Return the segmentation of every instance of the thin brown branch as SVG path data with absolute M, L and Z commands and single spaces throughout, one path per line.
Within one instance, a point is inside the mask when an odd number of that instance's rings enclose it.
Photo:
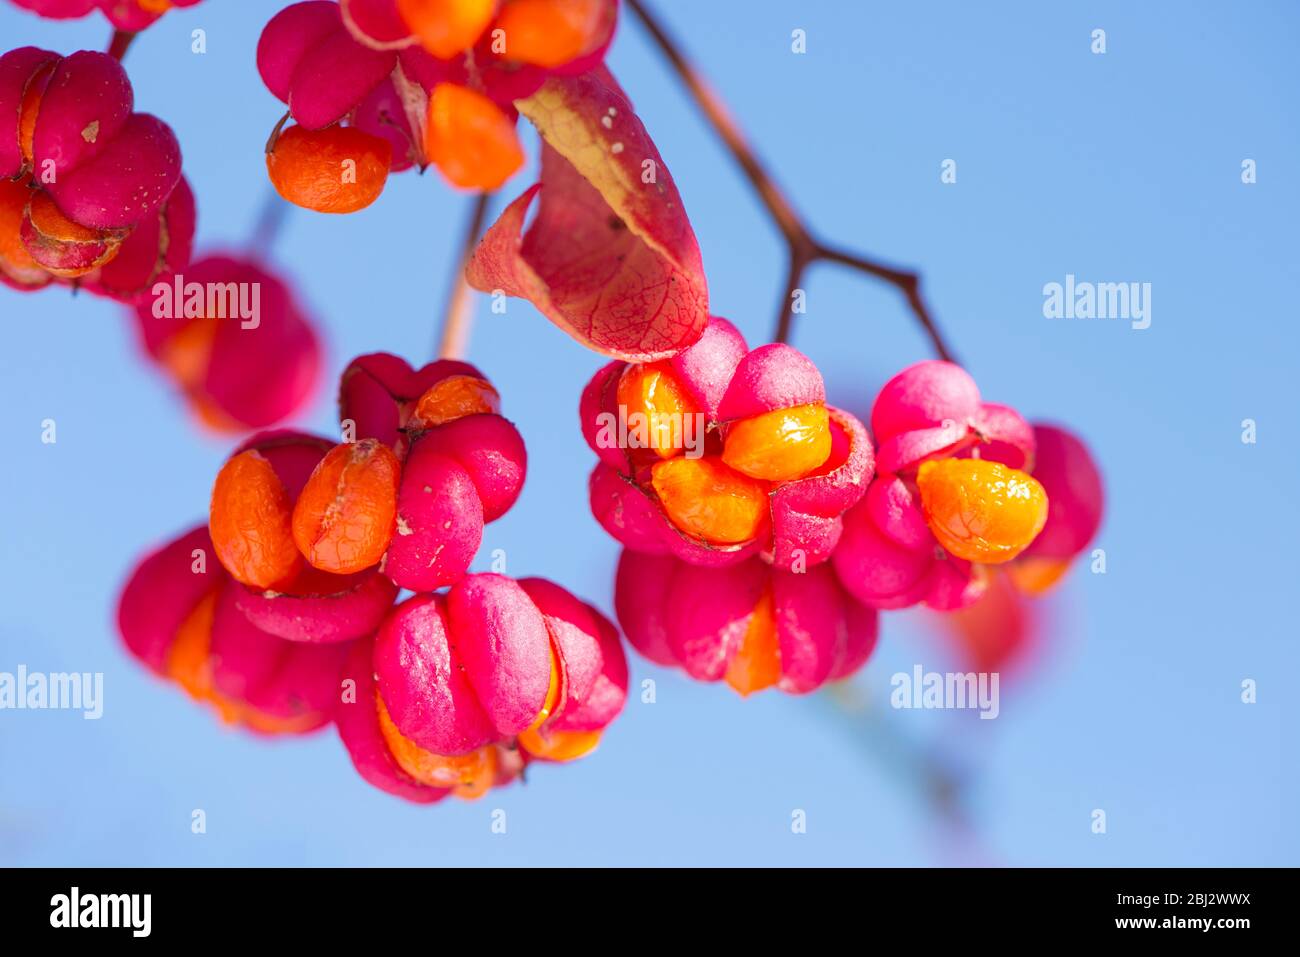
M 819 241 L 776 183 L 720 100 L 681 51 L 680 47 L 642 0 L 625 0 L 674 69 L 692 97 L 740 167 L 779 229 L 788 247 L 789 269 L 788 276 L 794 285 L 788 284 L 779 310 L 775 341 L 784 342 L 790 337 L 792 323 L 791 296 L 808 265 L 821 260 L 837 263 L 890 283 L 900 290 L 941 358 L 952 359 L 952 354 L 919 291 L 920 278 L 915 272 L 894 268 L 857 253 L 847 252 Z
M 471 291 L 465 279 L 465 270 L 481 235 L 493 193 L 480 193 L 475 199 L 468 216 L 455 271 L 451 277 L 450 288 L 440 328 L 440 341 L 437 354 L 438 358 L 463 359 L 467 354 L 473 316 L 471 305 Z
M 820 246 L 818 257 L 882 279 L 896 285 L 904 294 L 910 307 L 931 341 L 935 353 L 944 360 L 955 361 L 920 291 L 920 277 L 916 273 L 886 266 L 853 253 L 838 249 Z
M 774 342 L 785 343 L 789 341 L 793 319 L 793 300 L 795 292 L 800 288 L 802 278 L 808 267 L 816 258 L 815 253 L 802 247 L 793 247 L 790 254 L 787 280 L 783 297 L 778 306 L 778 312 Z

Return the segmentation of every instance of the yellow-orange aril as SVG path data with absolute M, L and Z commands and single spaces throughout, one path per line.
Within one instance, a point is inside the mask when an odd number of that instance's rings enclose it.
M 44 94 L 46 77 L 52 72 L 56 64 L 51 63 L 43 67 L 29 78 L 20 108 L 18 130 L 20 151 L 25 164 L 31 166 L 34 162 L 34 133 L 42 99 Z
M 130 229 L 97 230 L 78 223 L 65 216 L 45 190 L 36 190 L 31 193 L 25 215 L 35 233 L 34 241 L 30 236 L 27 242 L 28 250 L 39 264 L 51 274 L 65 278 L 75 278 L 89 273 L 110 261 L 117 255 L 122 241 L 129 233 Z
M 229 724 L 240 724 L 266 734 L 293 734 L 306 732 L 319 724 L 319 717 L 311 713 L 287 717 L 267 714 L 246 703 L 230 699 L 216 688 L 211 653 L 211 639 L 218 590 L 214 589 L 207 593 L 183 620 L 168 650 L 164 665 L 166 675 L 178 683 L 193 700 L 213 706 L 222 720 Z
M 337 574 L 349 574 L 361 571 L 378 563 L 387 549 L 395 529 L 401 466 L 391 448 L 374 439 L 364 439 L 358 442 L 338 444 L 318 463 L 299 496 L 292 513 L 292 535 L 298 549 L 314 568 Z
M 48 280 L 48 274 L 32 257 L 21 238 L 21 228 L 26 208 L 33 191 L 24 181 L 0 180 L 0 268 L 15 281 L 25 284 L 35 284 Z
M 506 0 L 493 28 L 502 30 L 505 44 L 504 57 L 509 60 L 549 68 L 565 65 L 592 48 L 604 14 L 604 0 Z
M 1022 556 L 1006 566 L 1006 570 L 1014 585 L 1024 593 L 1035 596 L 1044 594 L 1054 587 L 1070 568 L 1072 562 L 1068 559 Z
M 489 191 L 498 188 L 524 164 L 524 154 L 512 119 L 489 98 L 478 92 L 453 83 L 438 83 L 430 95 L 425 137 L 425 152 L 430 161 L 436 164 L 448 181 L 459 188 Z
M 992 461 L 970 458 L 952 458 L 923 462 L 917 472 L 917 482 L 927 523 L 941 546 L 953 555 L 974 562 L 996 565 L 1014 558 L 1033 541 L 1045 524 L 1048 512 L 1048 498 L 1043 486 L 1029 474 Z
M 254 588 L 274 590 L 284 586 L 297 575 L 302 565 L 302 557 L 294 542 L 292 528 L 292 504 L 286 489 L 269 461 L 257 450 L 246 450 L 227 461 L 216 477 L 210 503 L 209 530 L 219 561 L 237 581 Z
M 425 49 L 439 59 L 447 59 L 475 45 L 484 31 L 491 22 L 497 8 L 497 0 L 397 0 L 398 10 L 404 22 Z
M 189 320 L 164 341 L 160 348 L 160 362 L 182 389 L 194 389 L 205 381 L 213 350 L 219 323 L 211 319 L 201 317 Z
M 410 424 L 420 428 L 432 428 L 469 415 L 488 413 L 499 413 L 501 406 L 499 393 L 490 383 L 481 378 L 468 375 L 453 375 L 439 381 L 424 392 L 418 400 Z
M 790 481 L 801 478 L 822 466 L 831 454 L 832 438 L 828 411 L 822 402 L 773 410 L 733 422 L 727 430 L 722 460 L 733 468 L 753 478 L 771 481 Z
M 634 441 L 641 448 L 652 449 L 661 458 L 671 458 L 683 450 L 690 439 L 697 441 L 704 436 L 695 437 L 686 430 L 695 430 L 696 416 L 699 410 L 690 394 L 673 372 L 668 360 L 645 364 L 631 364 L 624 369 L 617 384 L 616 400 L 629 432 L 629 441 Z
M 781 668 L 773 592 L 769 583 L 752 613 L 740 646 L 729 662 L 724 677 L 727 684 L 744 696 L 777 684 L 781 676 Z
M 559 703 L 559 699 L 562 686 L 562 676 L 559 662 L 553 642 L 549 646 L 550 664 L 550 674 L 547 693 L 543 706 L 527 730 L 531 732 L 541 727 L 554 712 Z
M 402 734 L 393 721 L 379 691 L 375 688 L 375 699 L 381 733 L 397 764 L 416 781 L 429 786 L 441 788 L 454 788 L 479 785 L 485 782 L 490 787 L 495 774 L 495 752 L 490 744 L 464 755 L 445 756 L 423 749 Z
M 602 734 L 601 730 L 583 731 L 552 731 L 530 730 L 520 734 L 518 738 L 519 746 L 535 757 L 557 762 L 571 761 L 591 753 L 598 745 Z
M 217 592 L 214 588 L 206 594 L 184 618 L 168 648 L 165 664 L 165 671 L 168 677 L 175 681 L 194 699 L 200 701 L 210 701 L 212 694 L 212 677 L 210 659 L 211 634 L 214 618 Z
M 717 545 L 733 545 L 749 542 L 762 531 L 768 510 L 768 495 L 766 485 L 730 468 L 717 455 L 694 458 L 681 456 L 655 463 L 651 471 L 652 486 L 666 515 L 675 526 L 687 534 Z
M 272 183 L 281 197 L 296 205 L 322 213 L 347 214 L 369 206 L 383 191 L 390 168 L 392 148 L 388 140 L 351 127 L 334 126 L 312 131 L 295 125 L 281 131 L 266 156 L 267 171 Z

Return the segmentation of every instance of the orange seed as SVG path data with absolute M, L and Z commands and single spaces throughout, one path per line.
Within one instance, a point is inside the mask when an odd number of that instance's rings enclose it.
M 744 544 L 756 537 L 762 528 L 768 508 L 767 491 L 763 484 L 732 469 L 717 456 L 705 456 L 700 458 L 679 457 L 655 463 L 651 471 L 652 485 L 666 514 L 675 526 L 690 535 L 718 545 Z
M 983 459 L 950 458 L 923 462 L 916 473 L 922 507 L 931 530 L 941 545 L 953 555 L 973 562 L 996 564 L 1011 560 L 1030 544 L 1043 528 L 1048 512 L 1048 498 L 1041 484 L 1027 473 Z
M 218 559 L 236 580 L 258 589 L 277 589 L 292 580 L 302 566 L 302 558 L 294 542 L 292 531 L 292 509 L 288 493 L 271 464 L 259 451 L 249 449 L 231 458 L 218 473 L 211 497 L 209 529 Z
M 816 403 L 769 411 L 731 423 L 726 435 L 723 458 L 727 464 L 750 477 L 770 481 L 790 481 L 801 478 L 822 466 L 831 454 L 832 444 L 829 415 L 824 403 Z
M 395 528 L 401 466 L 392 450 L 374 438 L 337 445 L 318 463 L 298 498 L 292 513 L 292 535 L 298 549 L 314 568 L 337 574 L 348 574 L 361 571 L 378 563 L 387 549 Z

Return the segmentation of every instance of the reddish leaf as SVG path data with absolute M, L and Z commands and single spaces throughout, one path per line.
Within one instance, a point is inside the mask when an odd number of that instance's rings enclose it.
M 603 70 L 572 77 L 551 77 L 535 94 L 515 104 L 544 137 L 541 180 L 510 205 L 484 237 L 468 267 L 467 279 L 474 287 L 526 298 L 555 323 L 590 349 L 635 362 L 669 357 L 698 340 L 708 320 L 707 290 L 699 248 L 673 180 L 643 125 Z M 524 221 L 533 198 L 541 192 L 536 219 L 524 234 Z

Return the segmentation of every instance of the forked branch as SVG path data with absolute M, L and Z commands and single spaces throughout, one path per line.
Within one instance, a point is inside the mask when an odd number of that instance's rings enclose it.
M 626 0 L 628 7 L 634 12 L 681 80 L 756 192 L 777 226 L 787 244 L 789 263 L 786 287 L 779 307 L 774 341 L 787 342 L 791 334 L 793 293 L 797 290 L 808 267 L 818 261 L 832 262 L 890 283 L 902 293 L 940 358 L 951 360 L 952 355 L 920 291 L 920 276 L 916 273 L 882 263 L 862 254 L 842 249 L 818 239 L 775 182 L 720 100 L 681 51 L 680 47 L 642 0 Z

